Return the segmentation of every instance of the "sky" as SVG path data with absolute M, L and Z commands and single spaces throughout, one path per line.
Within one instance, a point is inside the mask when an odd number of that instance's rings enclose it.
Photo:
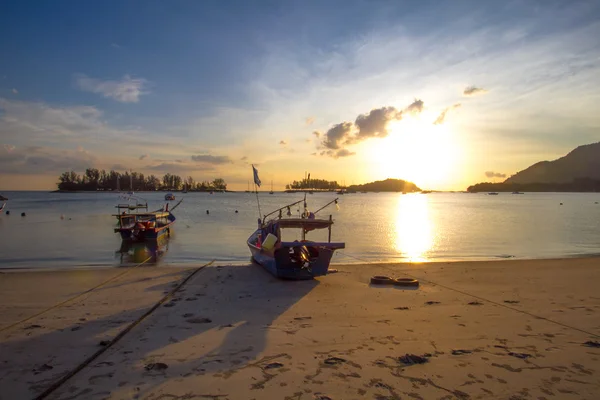
M 55 190 L 58 176 L 67 169 L 82 173 L 88 168 L 131 170 L 159 176 L 169 172 L 200 181 L 223 177 L 231 190 L 244 190 L 252 176 L 251 164 L 256 165 L 263 183 L 277 190 L 310 171 L 312 178 L 332 180 L 351 185 L 389 178 L 407 179 L 423 189 L 460 190 L 480 181 L 500 181 L 538 161 L 560 158 L 578 145 L 600 142 L 600 1 L 555 0 L 485 1 L 349 1 L 84 1 L 36 2 L 2 1 L 0 25 L 0 190 Z

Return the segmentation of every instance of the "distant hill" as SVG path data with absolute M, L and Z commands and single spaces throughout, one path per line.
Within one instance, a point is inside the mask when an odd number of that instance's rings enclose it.
M 507 179 L 504 183 L 519 184 L 546 183 L 560 183 L 564 184 L 583 179 L 600 180 L 600 142 L 591 144 L 579 146 L 565 156 L 553 161 L 541 161 L 521 171 Z
M 414 183 L 402 180 L 396 179 L 387 179 L 383 181 L 377 181 L 360 185 L 352 185 L 347 188 L 348 192 L 355 191 L 380 192 L 420 192 L 421 190 Z

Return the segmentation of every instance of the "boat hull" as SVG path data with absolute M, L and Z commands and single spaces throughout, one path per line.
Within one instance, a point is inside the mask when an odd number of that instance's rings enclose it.
M 302 242 L 285 242 L 281 243 L 281 247 L 276 249 L 272 252 L 265 251 L 255 245 L 257 236 L 259 232 L 258 230 L 250 236 L 247 242 L 249 248 L 254 262 L 260 265 L 277 278 L 295 280 L 308 280 L 320 276 L 327 275 L 331 259 L 335 250 L 344 247 L 343 243 L 328 244 L 324 243 Z M 302 247 L 310 249 L 311 253 L 310 262 L 302 262 L 294 257 L 294 248 L 300 248 Z

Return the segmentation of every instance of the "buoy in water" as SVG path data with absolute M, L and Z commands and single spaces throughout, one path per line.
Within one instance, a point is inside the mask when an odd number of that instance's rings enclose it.
M 563 205 L 562 201 L 560 204 L 561 205 Z
M 10 215 L 10 211 L 8 209 L 6 212 L 6 215 Z
M 209 214 L 209 210 L 206 210 L 206 214 L 208 215 Z
M 238 213 L 238 210 L 235 210 L 235 213 Z
M 25 211 L 24 213 L 23 211 L 21 214 L 22 217 L 25 217 L 26 215 Z

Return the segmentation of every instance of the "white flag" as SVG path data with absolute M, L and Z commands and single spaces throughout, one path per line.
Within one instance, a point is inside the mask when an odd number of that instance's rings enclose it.
M 261 186 L 261 182 L 259 178 L 257 169 L 252 164 L 254 179 L 254 183 L 259 187 Z

